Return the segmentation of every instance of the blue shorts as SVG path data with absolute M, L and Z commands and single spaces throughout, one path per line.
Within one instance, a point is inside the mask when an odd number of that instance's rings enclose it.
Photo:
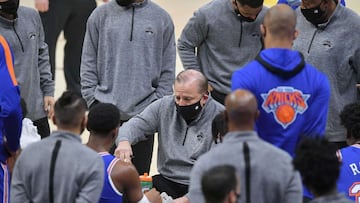
M 0 162 L 1 165 L 0 170 L 0 203 L 9 203 L 10 201 L 10 191 L 9 193 L 10 185 L 10 173 L 6 164 Z

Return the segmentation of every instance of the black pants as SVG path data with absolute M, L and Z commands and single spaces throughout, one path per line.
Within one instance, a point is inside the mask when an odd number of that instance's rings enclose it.
M 48 119 L 49 118 L 46 117 L 33 121 L 33 124 L 37 127 L 38 133 L 41 137 L 41 139 L 42 139 L 49 136 L 50 134 L 50 129 L 48 121 Z
M 177 198 L 184 196 L 188 191 L 188 185 L 184 185 L 179 183 L 174 182 L 165 178 L 160 174 L 158 175 L 153 176 L 153 187 L 157 189 L 160 193 L 165 192 L 174 199 Z
M 80 90 L 80 65 L 83 41 L 86 29 L 86 23 L 89 16 L 96 7 L 96 0 L 49 0 L 49 8 L 48 12 L 40 13 L 45 33 L 45 42 L 48 44 L 51 68 L 53 79 L 55 78 L 55 61 L 56 55 L 55 53 L 57 40 L 60 33 L 63 29 L 66 42 L 64 52 L 64 73 L 67 86 L 67 90 L 71 90 L 81 95 Z
M 227 94 L 225 94 L 221 92 L 214 89 L 210 92 L 212 93 L 210 94 L 212 98 L 216 100 L 218 102 L 224 105 L 225 99 Z
M 145 173 L 149 173 L 150 171 L 151 162 L 153 149 L 154 139 L 154 135 L 145 135 L 149 138 L 147 140 L 136 143 L 138 144 L 132 145 L 132 150 L 134 157 L 131 161 L 137 170 L 140 176 L 141 175 Z M 109 153 L 114 154 L 115 148 L 116 150 L 116 145 L 114 144 Z M 123 123 L 127 121 L 122 121 L 121 126 L 122 124 Z

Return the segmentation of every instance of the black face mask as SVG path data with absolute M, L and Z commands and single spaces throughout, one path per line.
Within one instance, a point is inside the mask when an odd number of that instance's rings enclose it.
M 322 2 L 319 5 L 313 8 L 305 9 L 301 9 L 301 11 L 303 15 L 306 19 L 308 21 L 314 25 L 317 26 L 319 24 L 325 23 L 326 21 L 325 16 L 325 12 L 322 10 L 321 10 L 320 6 Z
M 200 104 L 201 99 L 199 101 L 193 104 L 185 106 L 178 106 L 180 105 L 176 104 L 177 111 L 186 121 L 188 123 L 196 119 L 196 118 L 199 114 L 201 112 L 202 108 Z
M 135 2 L 135 0 L 116 0 L 116 1 L 119 5 L 123 7 L 127 7 L 131 5 L 131 4 Z
M 238 9 L 235 9 L 235 12 L 239 18 L 243 21 L 249 22 L 253 22 L 257 19 L 256 18 L 254 19 L 244 16 L 240 13 Z
M 16 15 L 17 11 L 19 7 L 19 0 L 9 0 L 5 2 L 0 2 L 0 11 L 1 11 L 7 14 Z

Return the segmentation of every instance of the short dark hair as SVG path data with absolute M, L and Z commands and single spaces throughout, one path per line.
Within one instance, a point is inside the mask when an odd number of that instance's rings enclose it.
M 354 102 L 356 103 L 352 103 L 345 106 L 341 112 L 340 115 L 341 124 L 347 129 L 348 135 L 356 139 L 360 139 L 360 102 Z
M 234 166 L 228 165 L 219 165 L 221 166 L 216 166 L 210 169 L 204 173 L 201 179 L 201 185 L 203 194 L 205 199 L 207 203 L 211 203 L 222 202 L 231 191 L 236 189 L 238 183 L 238 179 L 236 174 L 236 170 Z
M 57 101 L 56 101 L 54 109 L 55 112 L 55 116 L 57 124 L 70 127 L 76 127 L 80 125 L 87 109 L 87 106 L 85 100 L 77 94 L 71 91 L 65 91 Z
M 96 133 L 102 135 L 106 135 L 119 126 L 120 122 L 120 113 L 118 109 L 115 105 L 108 103 L 100 103 L 91 108 L 88 115 L 87 129 Z
M 237 2 L 243 6 L 246 5 L 252 8 L 258 8 L 263 5 L 264 0 L 236 0 Z
M 337 149 L 335 145 L 329 142 L 325 138 L 317 137 L 307 138 L 303 138 L 300 142 L 296 150 L 296 155 L 293 162 L 295 169 L 299 171 L 302 177 L 303 183 L 308 187 L 314 191 L 317 195 L 321 196 L 331 191 L 336 187 L 336 183 L 339 176 L 341 164 L 339 160 L 336 155 L 336 151 Z

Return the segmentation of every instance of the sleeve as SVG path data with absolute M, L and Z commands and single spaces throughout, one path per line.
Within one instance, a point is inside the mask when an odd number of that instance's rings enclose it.
M 202 168 L 203 166 L 201 159 L 201 157 L 195 164 L 192 169 L 190 174 L 190 178 L 189 191 L 185 196 L 189 199 L 191 203 L 194 202 L 205 202 L 202 192 L 201 185 L 201 179 L 203 174 L 205 170 Z
M 327 115 L 329 106 L 330 94 L 330 85 L 328 79 L 324 75 L 322 80 L 316 80 L 319 81 L 317 90 L 315 95 L 313 95 L 309 96 L 314 98 L 308 98 L 312 100 L 312 104 L 308 106 L 306 113 L 311 114 L 307 117 L 311 119 L 307 121 L 308 123 L 307 127 L 304 132 L 305 135 L 320 135 L 324 137 L 327 120 Z
M 289 170 L 291 171 L 286 188 L 284 200 L 281 202 L 286 203 L 302 202 L 303 200 L 303 196 L 302 185 L 300 175 L 298 171 L 291 169 Z M 289 164 L 292 168 L 292 164 L 290 162 Z
M 38 49 L 39 47 L 38 54 L 38 66 L 40 77 L 40 86 L 44 96 L 54 96 L 55 86 L 54 80 L 52 79 L 51 66 L 50 68 L 49 56 L 48 47 L 46 43 L 45 44 L 45 39 L 44 32 L 41 20 L 39 14 L 35 11 L 34 10 L 36 17 L 39 33 L 39 42 Z
M 23 161 L 24 161 L 22 157 L 25 155 L 21 154 L 20 155 L 15 164 L 11 179 L 10 198 L 12 203 L 25 203 L 30 202 L 30 199 L 27 193 L 26 186 L 26 181 L 23 176 L 25 171 L 26 171 L 22 165 Z
M 120 127 L 118 135 L 116 139 L 116 143 L 119 143 L 121 141 L 129 141 L 132 145 L 140 141 L 147 139 L 145 135 L 149 135 L 153 134 L 157 131 L 160 124 L 160 110 L 162 107 L 162 98 L 152 103 L 147 107 L 139 114 L 132 118 L 127 122 Z
M 203 42 L 207 38 L 208 28 L 205 16 L 199 11 L 197 11 L 187 24 L 184 28 L 178 41 L 177 47 L 180 58 L 185 69 L 191 68 L 195 69 L 200 70 L 200 68 L 195 53 L 195 49 L 199 47 Z
M 81 92 L 83 97 L 87 103 L 88 106 L 91 106 L 92 103 L 95 102 L 95 95 L 94 97 L 96 87 L 98 84 L 99 80 L 97 76 L 98 75 L 97 70 L 97 58 L 99 34 L 95 20 L 96 16 L 94 13 L 89 17 L 87 24 L 86 32 L 83 44 L 83 49 L 81 63 L 80 71 L 81 83 Z
M 87 176 L 86 180 L 84 180 L 83 184 L 79 187 L 80 189 L 75 202 L 77 203 L 81 203 L 98 202 L 100 198 L 104 182 L 104 164 L 100 156 L 97 156 L 94 162 L 89 165 L 87 170 L 89 175 Z
M 164 44 L 162 54 L 162 62 L 161 73 L 159 83 L 157 88 L 156 89 L 156 97 L 158 98 L 162 98 L 163 96 L 172 94 L 172 86 L 174 82 L 175 78 L 176 49 L 175 44 L 174 29 L 174 25 L 172 21 L 170 16 L 168 16 L 167 24 L 165 30 L 163 34 L 163 38 Z
M 6 149 L 11 153 L 12 153 L 19 149 L 19 140 L 21 135 L 22 121 L 22 112 L 20 102 L 20 92 L 17 83 L 13 66 L 13 60 L 12 53 L 7 43 L 4 38 L 0 35 L 0 40 L 2 55 L 0 66 L 1 89 L 0 90 L 0 117 L 4 122 L 3 126 L 4 126 L 3 132 L 7 142 L 4 142 Z

